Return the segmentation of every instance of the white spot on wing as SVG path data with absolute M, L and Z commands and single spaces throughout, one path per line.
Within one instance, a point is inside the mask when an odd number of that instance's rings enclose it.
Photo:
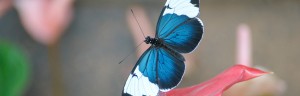
M 143 76 L 141 72 L 139 70 L 139 66 L 137 66 L 134 72 L 134 74 L 130 74 L 128 78 L 124 87 L 124 93 L 127 93 L 132 95 L 135 96 L 148 95 L 146 96 L 152 95 L 150 96 L 154 95 L 153 96 L 158 94 L 159 89 L 158 85 L 150 82 L 148 78 L 148 77 Z
M 165 92 L 169 91 L 174 88 L 169 88 L 171 89 L 160 89 L 160 91 Z M 176 86 L 175 85 L 175 87 L 176 87 Z
M 169 7 L 171 8 L 166 8 L 163 14 L 163 15 L 170 14 L 185 15 L 189 17 L 189 18 L 193 18 L 197 16 L 199 12 L 199 8 L 194 5 L 195 4 L 190 3 L 191 0 L 167 0 L 166 4 L 164 5 Z

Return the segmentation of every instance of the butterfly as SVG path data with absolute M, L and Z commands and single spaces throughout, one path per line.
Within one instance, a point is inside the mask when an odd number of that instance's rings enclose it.
M 201 20 L 197 17 L 199 13 L 199 0 L 167 0 L 161 12 L 156 28 L 156 33 L 154 38 L 147 36 L 144 42 L 151 45 L 141 56 L 134 67 L 129 76 L 125 84 L 122 94 L 124 96 L 138 96 L 147 95 L 145 96 L 154 95 L 158 95 L 159 91 L 165 92 L 170 90 L 174 88 L 178 85 L 182 78 L 185 70 L 184 58 L 181 54 L 185 53 L 189 53 L 193 51 L 197 47 L 199 43 L 202 38 L 203 32 L 203 24 Z

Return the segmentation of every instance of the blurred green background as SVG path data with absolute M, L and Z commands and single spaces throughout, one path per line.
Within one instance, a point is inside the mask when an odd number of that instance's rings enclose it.
M 23 94 L 23 90 L 24 90 L 27 83 L 30 71 L 29 70 L 29 66 L 28 61 L 22 50 L 15 45 L 12 44 L 6 41 L 0 40 L 0 96 L 17 96 Z
M 195 54 L 197 62 L 190 74 L 186 74 L 182 82 L 179 87 L 194 85 L 209 79 L 231 66 L 235 64 L 236 34 L 236 28 L 239 24 L 244 23 L 249 25 L 252 31 L 253 48 L 253 64 L 263 66 L 269 69 L 286 82 L 287 88 L 283 96 L 298 96 L 300 87 L 300 69 L 300 50 L 300 0 L 201 0 L 200 5 L 200 17 L 204 23 L 205 27 L 204 39 L 198 48 L 191 54 Z M 144 8 L 150 18 L 152 25 L 155 26 L 162 7 L 166 1 L 162 0 L 76 0 L 74 3 L 74 17 L 69 26 L 65 31 L 59 43 L 59 57 L 62 68 L 63 83 L 65 90 L 66 96 L 117 96 L 121 94 L 122 88 L 132 67 L 138 59 L 132 54 L 122 65 L 117 63 L 135 47 L 134 42 L 126 22 L 126 12 L 130 6 L 138 5 Z M 19 18 L 19 14 L 14 7 L 7 11 L 0 19 L 0 39 L 6 40 L 18 45 L 27 54 L 31 68 L 31 73 L 29 81 L 25 89 L 24 96 L 52 96 L 50 71 L 48 63 L 48 47 L 33 40 L 26 32 Z

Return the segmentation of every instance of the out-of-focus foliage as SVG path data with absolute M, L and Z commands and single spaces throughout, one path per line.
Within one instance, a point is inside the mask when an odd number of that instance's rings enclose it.
M 6 42 L 0 41 L 0 96 L 17 96 L 21 95 L 26 85 L 28 79 L 29 73 L 29 68 L 28 61 L 26 57 L 22 51 L 16 46 L 8 42 Z

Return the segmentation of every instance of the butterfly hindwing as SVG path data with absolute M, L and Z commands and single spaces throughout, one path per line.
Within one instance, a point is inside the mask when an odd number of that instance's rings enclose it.
M 155 77 L 147 77 L 150 76 L 154 76 L 152 75 L 144 72 L 143 70 L 151 70 L 146 68 L 151 66 L 155 66 L 155 64 L 153 64 L 154 58 L 155 60 L 156 53 L 153 52 L 155 51 L 150 49 L 152 48 L 148 48 L 142 55 L 137 62 L 130 74 L 125 84 L 122 94 L 124 96 L 137 96 L 148 95 L 157 95 L 159 88 L 157 84 L 149 81 L 152 78 L 157 78 Z M 150 64 L 149 65 L 149 66 L 146 65 Z M 143 71 L 140 71 L 141 70 Z
M 156 32 L 156 37 L 163 39 L 165 44 L 167 45 L 172 49 L 180 53 L 188 53 L 195 49 L 198 44 L 202 38 L 203 32 L 203 25 L 200 19 L 197 17 L 199 13 L 199 0 L 168 0 L 164 7 L 162 12 L 158 21 Z
M 184 72 L 185 67 L 184 63 L 184 59 L 183 56 L 176 52 L 172 52 L 171 50 L 161 47 L 163 48 L 152 47 L 152 45 L 140 58 L 131 73 L 126 82 L 125 87 L 124 85 L 123 95 L 129 95 L 129 94 L 134 96 L 149 95 L 157 95 L 158 91 L 167 91 L 173 88 L 180 82 Z
M 185 61 L 184 57 L 180 54 L 165 47 L 161 47 L 163 48 L 158 48 L 156 49 L 159 54 L 158 55 L 159 58 L 157 63 L 158 67 L 158 82 L 157 80 L 160 90 L 161 91 L 167 91 L 171 89 L 172 89 L 178 85 L 181 80 L 184 73 L 185 67 L 184 61 Z

